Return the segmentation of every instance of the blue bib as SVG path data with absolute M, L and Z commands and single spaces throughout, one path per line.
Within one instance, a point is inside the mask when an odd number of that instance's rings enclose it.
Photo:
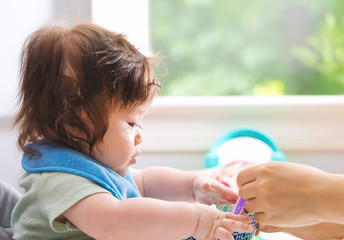
M 109 168 L 95 161 L 95 160 L 88 156 L 72 149 L 60 146 L 39 143 L 29 145 L 40 155 L 35 154 L 34 156 L 24 154 L 22 160 L 22 166 L 25 171 L 34 173 L 41 172 L 65 172 L 81 176 L 91 180 L 101 185 L 109 191 L 119 200 L 136 197 L 142 197 L 130 172 L 124 177 L 121 176 Z

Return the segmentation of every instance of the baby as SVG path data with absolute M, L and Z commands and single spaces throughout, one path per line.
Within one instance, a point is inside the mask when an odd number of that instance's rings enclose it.
M 224 213 L 209 205 L 214 204 L 235 203 L 238 197 L 234 191 L 218 182 L 196 172 L 189 172 L 163 167 L 153 167 L 137 170 L 131 168 L 140 152 L 138 145 L 143 142 L 142 131 L 140 125 L 160 87 L 159 83 L 153 73 L 153 65 L 156 57 L 149 58 L 143 55 L 121 35 L 92 24 L 82 24 L 70 27 L 56 25 L 43 27 L 30 35 L 24 46 L 21 58 L 21 72 L 20 93 L 21 107 L 14 124 L 20 129 L 18 144 L 24 152 L 22 163 L 25 173 L 21 176 L 20 184 L 25 190 L 25 194 L 16 206 L 12 216 L 12 223 L 15 239 L 92 239 L 179 240 L 192 236 L 197 239 L 232 239 L 231 232 L 249 232 L 253 230 L 250 217 Z

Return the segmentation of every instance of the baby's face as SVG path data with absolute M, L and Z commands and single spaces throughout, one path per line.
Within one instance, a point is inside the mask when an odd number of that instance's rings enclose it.
M 109 114 L 109 127 L 104 137 L 103 141 L 98 144 L 95 148 L 95 159 L 102 164 L 110 168 L 122 176 L 127 175 L 130 165 L 135 164 L 136 162 L 136 157 L 140 152 L 138 146 L 143 140 L 142 134 L 140 126 L 144 117 L 148 112 L 151 105 L 152 101 L 149 101 L 130 110 L 126 109 L 121 109 L 118 107 Z

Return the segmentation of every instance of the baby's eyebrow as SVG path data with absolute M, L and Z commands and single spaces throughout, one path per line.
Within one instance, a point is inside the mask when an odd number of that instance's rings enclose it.
M 142 115 L 144 115 L 148 112 L 147 111 L 146 109 L 141 109 L 140 107 L 136 107 L 138 108 L 135 108 L 128 112 L 130 113 Z

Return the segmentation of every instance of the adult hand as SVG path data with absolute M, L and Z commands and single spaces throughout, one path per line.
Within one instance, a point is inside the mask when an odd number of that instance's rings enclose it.
M 327 210 L 321 209 L 329 196 L 327 192 L 330 186 L 329 181 L 329 174 L 315 168 L 299 164 L 292 163 L 272 162 L 262 164 L 249 167 L 241 171 L 238 176 L 237 181 L 239 188 L 239 195 L 247 201 L 245 208 L 248 212 L 255 213 L 255 219 L 262 224 L 284 227 L 291 227 L 312 225 L 323 221 L 322 216 L 322 212 Z
M 270 226 L 262 226 L 261 231 L 269 233 L 278 232 L 284 232 L 292 235 L 302 239 L 306 239 L 319 240 L 330 239 L 334 240 L 337 239 L 339 240 L 344 238 L 344 225 L 332 223 L 319 223 L 319 224 L 308 226 L 302 227 L 290 228 Z

